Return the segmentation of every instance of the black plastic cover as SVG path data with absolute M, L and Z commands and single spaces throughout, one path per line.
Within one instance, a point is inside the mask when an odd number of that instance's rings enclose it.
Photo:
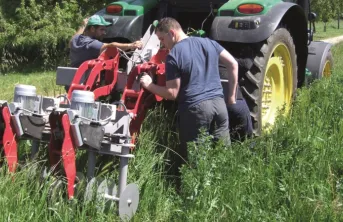
M 21 123 L 24 134 L 25 134 L 37 139 L 42 139 L 42 133 L 45 127 L 45 122 L 42 117 L 31 116 L 21 115 L 20 114 L 19 119 Z
M 80 124 L 79 129 L 80 127 L 81 138 L 82 136 L 83 142 L 83 143 L 89 146 L 98 150 L 101 148 L 101 143 L 103 139 L 104 135 L 104 131 L 102 126 L 98 125 L 94 125 Z M 85 141 L 84 139 L 85 137 L 86 139 Z
M 112 25 L 108 27 L 107 28 L 106 34 L 104 38 L 107 39 L 119 38 L 123 38 L 127 39 L 132 42 L 139 40 L 142 36 L 143 31 L 145 32 L 145 30 L 143 30 L 144 23 L 144 15 L 136 16 L 113 16 L 103 15 L 103 16 L 107 22 L 108 21 L 112 23 Z
M 219 16 L 215 18 L 212 24 L 211 28 L 210 37 L 215 40 L 220 41 L 232 42 L 249 43 L 255 43 L 260 42 L 268 38 L 278 26 L 281 20 L 287 11 L 292 7 L 301 7 L 296 4 L 287 2 L 281 2 L 272 7 L 268 13 L 264 15 L 248 16 L 241 17 Z

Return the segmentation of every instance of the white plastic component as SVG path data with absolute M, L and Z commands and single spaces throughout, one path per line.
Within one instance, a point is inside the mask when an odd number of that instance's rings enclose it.
M 157 52 L 160 47 L 160 41 L 155 33 L 153 25 L 150 25 L 141 40 L 143 44 L 143 45 L 142 49 L 136 49 L 135 52 L 128 62 L 126 72 L 128 76 L 132 69 L 135 65 L 135 63 L 142 63 L 145 62 L 140 60 L 144 59 L 146 63 L 148 61 L 149 61 L 153 55 L 154 56 Z M 138 61 L 136 62 L 133 61 Z
M 22 108 L 32 111 L 36 110 L 35 109 L 35 102 L 37 99 L 36 91 L 36 87 L 35 86 L 19 84 L 15 86 L 14 95 L 14 102 L 20 103 Z
M 94 93 L 90 91 L 78 90 L 74 90 L 72 93 L 71 102 L 89 103 L 94 103 Z
M 19 84 L 15 86 L 15 97 L 18 96 L 36 96 L 36 87 L 31 85 L 25 85 Z
M 80 115 L 83 117 L 90 119 L 92 119 L 93 115 L 94 97 L 94 93 L 90 91 L 76 90 L 75 89 L 72 93 L 71 102 L 71 109 L 73 110 L 77 110 L 79 115 Z
M 111 108 L 112 112 L 111 119 L 113 122 L 116 118 L 116 110 L 117 106 L 116 105 L 112 105 L 111 103 Z

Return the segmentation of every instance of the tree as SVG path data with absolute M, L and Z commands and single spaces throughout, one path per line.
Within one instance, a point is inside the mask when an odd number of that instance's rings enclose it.
M 319 20 L 324 22 L 324 32 L 326 32 L 327 24 L 330 20 L 331 19 L 334 17 L 336 9 L 338 9 L 334 7 L 339 3 L 337 2 L 342 0 L 311 0 L 311 10 L 317 13 L 318 17 Z
M 343 18 L 343 1 L 339 0 L 338 3 L 338 8 L 337 6 L 338 10 L 337 15 L 338 23 L 338 27 L 336 28 L 340 29 L 340 20 L 342 16 Z
M 342 0 L 330 0 L 333 12 L 333 17 L 334 19 L 337 15 L 338 27 L 339 30 L 340 22 L 340 18 L 341 8 L 343 4 Z
M 83 19 L 93 14 L 104 7 L 106 4 L 115 0 L 10 0 L 0 0 L 0 74 L 14 70 L 31 67 L 47 68 L 52 69 L 61 64 L 65 64 L 67 60 L 67 51 L 68 53 L 67 43 Z

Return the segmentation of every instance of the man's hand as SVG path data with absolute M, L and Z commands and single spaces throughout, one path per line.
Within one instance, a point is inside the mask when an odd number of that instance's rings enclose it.
M 236 104 L 236 98 L 234 97 L 229 97 L 228 100 L 228 104 L 231 105 L 232 104 Z
M 84 27 L 86 27 L 88 22 L 89 18 L 85 18 L 84 20 L 83 18 L 82 25 Z
M 144 74 L 140 79 L 140 82 L 143 88 L 148 89 L 150 84 L 152 83 L 152 79 L 148 74 Z
M 141 49 L 143 44 L 142 43 L 140 40 L 138 41 L 136 41 L 130 44 L 130 49 L 138 49 L 136 48 Z
M 171 100 L 175 100 L 177 98 L 180 87 L 180 78 L 179 78 L 172 80 L 166 81 L 166 86 L 160 86 L 152 82 L 152 78 L 148 74 L 144 74 L 140 79 L 140 84 L 141 82 L 142 87 L 146 89 L 153 94 L 157 95 L 164 98 L 165 99 Z
M 142 42 L 140 41 L 136 41 L 132 43 L 120 43 L 116 42 L 108 43 L 103 43 L 103 45 L 100 50 L 100 53 L 103 52 L 106 48 L 111 47 L 116 47 L 120 49 L 125 51 L 134 49 L 133 50 L 138 48 L 141 49 L 142 47 Z

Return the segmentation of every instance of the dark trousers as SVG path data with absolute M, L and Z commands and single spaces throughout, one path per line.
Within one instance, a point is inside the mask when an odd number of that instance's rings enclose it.
M 220 97 L 217 97 L 212 99 L 203 101 L 193 106 L 186 110 L 179 113 L 179 128 L 180 150 L 179 154 L 185 159 L 187 160 L 187 143 L 189 142 L 196 141 L 200 133 L 201 128 L 205 129 L 209 134 L 213 136 L 215 142 L 221 139 L 228 145 L 231 143 L 230 138 L 228 120 L 228 114 L 226 106 L 224 99 Z
M 251 117 L 249 109 L 245 100 L 243 99 L 241 100 L 237 100 L 236 104 L 234 104 L 228 105 L 230 136 L 232 141 L 242 141 L 253 136 L 253 130 Z
M 177 190 L 181 189 L 181 181 L 179 168 L 188 160 L 187 153 L 187 143 L 195 141 L 196 142 L 198 137 L 200 133 L 200 129 L 203 128 L 214 138 L 214 142 L 218 141 L 219 139 L 223 139 L 226 144 L 229 145 L 231 144 L 228 121 L 228 114 L 226 105 L 224 99 L 220 97 L 219 97 L 203 101 L 195 105 L 184 111 L 179 111 L 179 118 L 178 122 L 179 134 L 180 145 L 177 149 L 172 158 L 174 163 L 171 169 L 175 177 L 176 175 L 175 181 Z

